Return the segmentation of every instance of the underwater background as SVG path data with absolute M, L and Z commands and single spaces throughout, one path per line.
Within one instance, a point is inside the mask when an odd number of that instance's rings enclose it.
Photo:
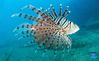
M 57 61 L 55 60 L 60 61 L 99 61 L 99 0 L 1 0 L 0 3 L 0 61 Z M 71 12 L 68 17 L 68 19 L 72 21 L 77 24 L 80 28 L 80 30 L 76 33 L 71 35 L 72 40 L 72 44 L 73 44 L 71 49 L 67 54 L 67 51 L 63 57 L 61 54 L 57 54 L 57 56 L 54 56 L 53 53 L 48 52 L 43 56 L 42 57 L 42 52 L 38 51 L 39 52 L 35 52 L 34 46 L 30 47 L 26 47 L 22 46 L 30 39 L 26 40 L 26 39 L 17 40 L 17 39 L 14 35 L 16 34 L 13 31 L 17 25 L 24 23 L 28 23 L 28 20 L 22 19 L 24 18 L 20 18 L 14 17 L 16 18 L 11 18 L 11 16 L 12 14 L 20 12 L 20 8 L 21 8 L 26 5 L 29 5 L 27 4 L 32 4 L 34 6 L 38 8 L 43 7 L 41 8 L 48 9 L 50 6 L 50 4 L 54 4 L 53 5 L 58 12 L 59 8 L 59 5 L 62 4 L 62 7 L 70 6 L 69 10 L 71 11 Z M 22 12 L 27 12 L 31 14 L 31 12 L 34 16 L 36 14 L 34 13 L 28 9 Z

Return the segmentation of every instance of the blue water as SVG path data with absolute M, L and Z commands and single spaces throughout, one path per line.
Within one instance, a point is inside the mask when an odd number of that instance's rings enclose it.
M 0 61 L 41 61 L 60 61 L 99 61 L 99 0 L 4 0 L 0 1 L 0 27 L 1 25 L 0 34 Z M 48 9 L 50 6 L 50 4 L 53 4 L 54 8 L 55 6 L 56 11 L 59 11 L 59 5 L 62 4 L 62 7 L 70 6 L 69 10 L 71 11 L 71 12 L 68 17 L 68 19 L 74 22 L 80 27 L 80 31 L 72 35 L 71 34 L 72 41 L 73 39 L 73 44 L 70 52 L 66 54 L 66 52 L 63 58 L 61 54 L 59 54 L 54 57 L 52 53 L 52 55 L 48 53 L 42 57 L 39 55 L 42 53 L 35 53 L 35 52 L 32 47 L 25 48 L 21 46 L 25 43 L 24 40 L 18 41 L 14 35 L 13 31 L 16 26 L 20 24 L 28 22 L 28 21 L 21 18 L 16 18 L 18 17 L 12 18 L 11 17 L 12 14 L 20 12 L 20 8 L 21 8 L 26 5 L 29 5 L 27 4 L 32 4 L 34 6 L 38 8 L 43 7 L 41 8 Z M 21 12 L 26 13 L 24 12 L 29 13 L 35 15 L 37 15 L 36 14 L 28 9 Z M 94 54 L 89 52 L 95 52 L 94 57 L 95 57 L 93 60 L 92 55 Z

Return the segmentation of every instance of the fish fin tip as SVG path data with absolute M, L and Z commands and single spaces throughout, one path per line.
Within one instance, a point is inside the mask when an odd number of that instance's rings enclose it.
M 49 5 L 52 6 L 52 4 Z
M 65 6 L 68 8 L 69 8 L 69 6 Z
M 62 6 L 62 4 L 59 5 Z
M 11 17 L 19 16 L 19 13 L 14 13 L 16 14 L 12 14 Z
M 32 8 L 33 7 L 32 4 L 28 4 L 30 5 L 26 5 L 19 10 L 23 10 L 27 8 Z

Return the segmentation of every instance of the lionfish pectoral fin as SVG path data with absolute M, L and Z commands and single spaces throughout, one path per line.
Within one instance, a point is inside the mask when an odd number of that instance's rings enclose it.
M 25 29 L 29 29 L 34 25 L 32 25 L 28 23 L 24 23 L 22 24 L 17 26 L 13 31 L 14 32 L 18 31 L 17 30 Z
M 33 25 L 29 24 L 24 24 L 17 26 L 14 30 L 13 32 L 16 32 L 15 36 L 19 37 L 17 38 L 19 39 L 27 37 L 31 37 L 32 36 L 34 32 L 31 28 Z
M 18 37 L 18 41 L 19 40 L 23 38 L 27 38 L 32 37 L 32 34 L 30 30 L 24 30 L 26 31 L 21 31 L 14 36 Z
M 40 18 L 32 16 L 33 15 L 30 15 L 22 13 L 18 13 L 14 14 L 10 17 L 16 17 L 14 16 L 19 17 L 21 17 L 29 20 L 36 21 L 38 22 L 40 19 Z
M 71 48 L 72 42 L 71 38 L 68 36 L 64 36 L 67 41 L 67 48 Z
M 32 41 L 27 42 L 25 45 L 24 43 L 24 47 L 33 47 L 34 42 Z

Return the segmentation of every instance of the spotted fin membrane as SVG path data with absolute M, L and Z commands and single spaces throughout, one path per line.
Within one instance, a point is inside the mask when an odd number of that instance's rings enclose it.
M 39 9 L 31 5 L 27 5 L 20 9 L 22 10 L 27 9 L 25 8 L 30 9 L 34 12 L 40 16 L 39 18 L 28 14 L 20 13 L 13 14 L 12 17 L 16 17 L 15 16 L 24 18 L 32 21 L 36 21 L 37 23 L 36 25 L 30 24 L 24 24 L 20 26 L 19 26 L 15 29 L 18 29 L 16 30 L 23 29 L 21 32 L 21 34 L 25 34 L 27 37 L 31 37 L 27 35 L 32 35 L 30 36 L 34 37 L 35 43 L 37 43 L 39 47 L 44 49 L 45 51 L 45 49 L 49 50 L 53 50 L 55 51 L 60 50 L 64 51 L 64 49 L 69 48 L 72 46 L 72 42 L 70 37 L 69 36 L 69 35 L 74 33 L 78 31 L 79 29 L 79 27 L 77 25 L 70 21 L 66 18 L 70 12 L 68 9 L 69 7 L 68 5 L 64 11 L 63 13 L 62 8 L 62 4 L 60 4 L 59 10 L 59 14 L 57 13 L 56 12 L 52 4 L 51 4 L 49 9 L 47 10 L 41 9 L 43 8 Z M 24 29 L 25 27 L 25 31 Z

